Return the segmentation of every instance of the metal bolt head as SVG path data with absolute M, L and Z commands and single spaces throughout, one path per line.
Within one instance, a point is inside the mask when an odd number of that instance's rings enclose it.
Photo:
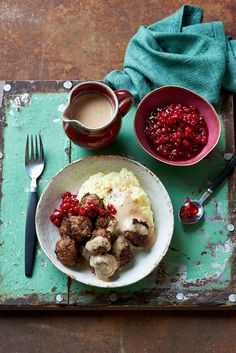
M 112 293 L 109 295 L 109 299 L 112 303 L 113 302 L 117 301 L 118 298 L 116 293 Z
M 3 86 L 3 90 L 7 92 L 11 90 L 11 85 L 10 84 L 6 84 Z
M 72 88 L 73 85 L 71 81 L 65 81 L 63 84 L 64 88 L 68 89 L 68 90 Z
M 232 159 L 231 158 L 233 157 L 233 154 L 231 153 L 224 153 L 224 159 L 228 161 Z
M 178 301 L 182 301 L 184 298 L 184 294 L 182 293 L 177 293 L 176 298 Z
M 234 231 L 235 228 L 233 224 L 228 224 L 227 226 L 227 230 L 231 232 Z
M 235 303 L 236 301 L 236 295 L 234 294 L 230 294 L 228 298 L 230 302 Z
M 63 302 L 64 299 L 63 295 L 59 293 L 59 294 L 56 295 L 56 302 L 60 303 Z

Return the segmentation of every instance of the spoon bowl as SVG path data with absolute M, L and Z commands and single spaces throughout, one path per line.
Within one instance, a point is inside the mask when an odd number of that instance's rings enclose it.
M 192 205 L 195 206 L 198 210 L 199 211 L 195 214 L 191 215 L 191 217 L 183 217 L 182 215 L 181 208 L 180 208 L 178 215 L 179 220 L 183 223 L 186 224 L 193 224 L 199 221 L 202 217 L 204 213 L 204 208 L 201 202 L 197 200 L 190 200 L 192 201 L 188 204 L 184 204 L 186 205 L 181 207 L 184 207 L 188 205 Z
M 204 209 L 203 205 L 215 190 L 225 179 L 234 169 L 236 165 L 236 156 L 233 156 L 231 159 L 222 170 L 211 184 L 209 188 L 206 190 L 198 202 L 198 200 L 192 200 L 188 198 L 187 198 L 185 203 L 179 210 L 178 216 L 180 221 L 185 224 L 193 224 L 199 221 L 202 217 L 204 213 Z

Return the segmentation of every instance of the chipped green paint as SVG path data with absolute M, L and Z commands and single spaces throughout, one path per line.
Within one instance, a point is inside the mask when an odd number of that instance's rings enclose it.
M 35 294 L 40 295 L 47 294 L 47 300 L 54 300 L 56 293 L 61 292 L 67 294 L 67 277 L 54 267 L 39 247 L 37 253 L 33 276 L 32 278 L 26 278 L 24 274 L 24 233 L 29 184 L 30 180 L 25 170 L 24 163 L 24 152 L 27 134 L 41 133 L 45 150 L 46 162 L 45 170 L 39 184 L 39 195 L 47 184 L 50 178 L 61 168 L 68 163 L 68 157 L 64 150 L 68 143 L 60 124 L 56 119 L 60 118 L 61 113 L 57 108 L 65 101 L 65 94 L 58 95 L 52 94 L 34 94 L 26 101 L 25 99 L 25 106 L 20 106 L 20 99 L 21 95 L 17 95 L 8 102 L 8 106 L 5 112 L 5 120 L 7 124 L 3 131 L 4 145 L 4 158 L 1 209 L 1 219 L 2 223 L 1 227 L 0 266 L 0 296 L 5 300 L 10 297 L 20 297 L 27 295 Z M 56 286 L 56 292 L 52 289 Z
M 225 150 L 225 129 L 223 129 L 220 141 L 217 147 L 209 157 L 192 167 L 179 167 L 168 166 L 154 160 L 141 149 L 133 133 L 132 125 L 135 108 L 123 119 L 123 125 L 119 137 L 110 147 L 97 153 L 121 154 L 128 156 L 142 163 L 155 172 L 162 181 L 169 193 L 173 203 L 175 214 L 175 230 L 170 249 L 159 267 L 145 279 L 131 286 L 114 290 L 118 297 L 117 303 L 124 305 L 170 305 L 175 303 L 176 293 L 181 292 L 187 296 L 190 303 L 200 303 L 200 294 L 210 302 L 219 302 L 223 292 L 228 292 L 228 286 L 231 279 L 231 257 L 234 247 L 226 227 L 228 223 L 229 214 L 228 205 L 228 186 L 225 182 L 206 206 L 206 218 L 197 225 L 188 226 L 180 224 L 177 217 L 178 208 L 187 196 L 198 198 L 208 185 L 207 181 L 212 180 L 225 163 L 222 155 Z M 71 156 L 68 156 L 69 144 L 61 126 L 61 111 L 69 93 L 60 91 L 56 93 L 11 94 L 6 100 L 5 119 L 8 126 L 3 129 L 4 141 L 4 152 L 1 210 L 0 259 L 0 304 L 12 298 L 16 301 L 31 295 L 37 295 L 44 302 L 54 302 L 56 293 L 64 293 L 67 297 L 67 278 L 54 267 L 39 248 L 37 252 L 34 274 L 32 278 L 24 278 L 24 238 L 25 212 L 27 205 L 27 191 L 30 181 L 24 169 L 24 156 L 25 138 L 28 133 L 41 133 L 45 149 L 46 168 L 40 181 L 39 192 L 43 190 L 52 176 L 71 159 L 72 161 L 95 153 L 72 144 Z M 111 304 L 110 291 L 94 288 L 72 281 L 69 294 L 69 303 L 81 306 L 97 306 Z M 209 300 L 205 293 L 213 293 Z M 34 301 L 28 297 L 28 304 Z

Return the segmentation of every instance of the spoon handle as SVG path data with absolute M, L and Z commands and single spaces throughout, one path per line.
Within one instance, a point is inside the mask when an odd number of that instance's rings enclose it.
M 225 178 L 229 175 L 236 165 L 236 156 L 234 156 L 226 165 L 222 171 L 220 172 L 216 178 L 212 183 L 208 189 L 208 190 L 211 194 L 222 182 Z

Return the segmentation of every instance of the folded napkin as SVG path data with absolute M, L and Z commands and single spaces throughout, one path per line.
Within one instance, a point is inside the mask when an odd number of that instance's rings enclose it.
M 202 9 L 194 6 L 184 5 L 177 12 L 166 18 L 147 27 L 141 26 L 136 34 L 131 38 L 126 51 L 124 62 L 124 70 L 120 71 L 116 70 L 111 72 L 105 77 L 104 81 L 113 88 L 118 89 L 125 88 L 131 91 L 137 102 L 152 90 L 165 85 L 178 85 L 192 90 L 203 96 L 215 105 L 219 100 L 221 86 L 222 87 L 232 92 L 236 93 L 236 40 L 232 40 L 225 35 L 223 23 L 219 22 L 201 23 L 202 13 Z

